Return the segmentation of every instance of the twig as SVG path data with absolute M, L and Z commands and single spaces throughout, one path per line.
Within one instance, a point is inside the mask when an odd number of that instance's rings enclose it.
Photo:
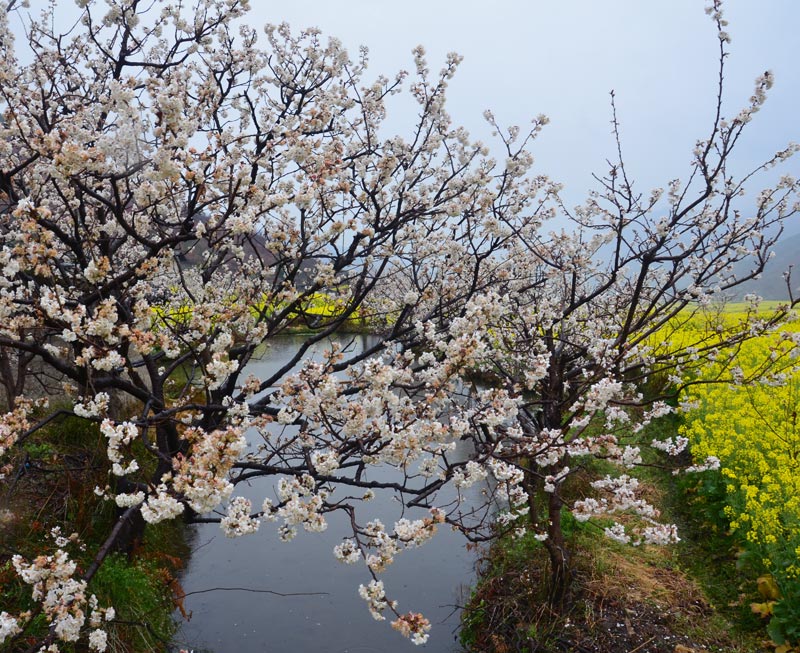
M 655 639 L 655 635 L 649 639 L 630 651 L 629 653 L 634 653 L 642 648 L 651 642 Z
M 240 587 L 216 587 L 207 589 L 188 592 L 184 593 L 183 598 L 193 595 L 219 591 L 242 591 L 254 593 L 265 593 L 283 597 L 304 596 L 318 596 L 329 595 L 329 592 L 305 592 L 283 593 L 271 590 L 246 588 Z

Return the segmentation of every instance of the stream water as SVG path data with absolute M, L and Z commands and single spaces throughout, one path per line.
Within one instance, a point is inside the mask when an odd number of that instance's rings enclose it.
M 183 622 L 175 641 L 176 647 L 216 653 L 262 653 L 273 652 L 358 653 L 412 650 L 418 649 L 390 627 L 388 621 L 375 622 L 357 591 L 359 584 L 368 584 L 370 577 L 363 563 L 347 566 L 336 561 L 331 550 L 348 534 L 344 515 L 330 515 L 328 529 L 320 534 L 301 531 L 291 543 L 280 542 L 275 524 L 265 523 L 256 534 L 234 539 L 227 538 L 216 524 L 193 525 L 189 534 L 192 553 L 181 580 L 186 595 L 185 608 L 192 618 Z M 402 552 L 382 576 L 389 596 L 398 601 L 400 612 L 422 612 L 432 623 L 430 640 L 419 649 L 439 653 L 460 651 L 455 634 L 465 596 L 474 578 L 474 554 L 466 550 L 464 537 L 442 527 L 439 533 L 423 547 Z M 288 362 L 302 340 L 302 336 L 287 336 L 274 340 L 265 357 L 250 364 L 247 370 L 263 378 Z M 379 492 L 374 500 L 362 507 L 360 519 L 380 518 L 388 527 L 400 516 L 399 504 L 392 496 Z M 259 505 L 265 496 L 274 496 L 272 481 L 267 479 L 236 490 Z M 357 350 L 367 345 L 369 336 L 357 336 L 352 346 Z

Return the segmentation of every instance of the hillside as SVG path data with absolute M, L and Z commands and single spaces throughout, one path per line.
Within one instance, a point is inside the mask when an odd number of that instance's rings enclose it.
M 740 300 L 745 294 L 752 293 L 756 294 L 767 300 L 784 300 L 788 298 L 786 282 L 783 274 L 792 267 L 792 289 L 795 296 L 800 295 L 800 233 L 780 239 L 782 240 L 774 247 L 775 254 L 769 262 L 760 278 L 747 282 L 740 287 L 735 299 Z

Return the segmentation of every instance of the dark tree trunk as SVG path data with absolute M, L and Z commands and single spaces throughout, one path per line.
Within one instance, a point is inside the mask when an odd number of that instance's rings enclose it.
M 35 356 L 30 353 L 19 351 L 14 351 L 6 347 L 0 347 L 0 381 L 3 385 L 6 397 L 6 406 L 9 411 L 15 408 L 17 398 L 24 394 L 29 365 Z
M 136 512 L 125 517 L 127 509 L 119 508 L 117 518 L 125 520 L 114 543 L 113 550 L 125 554 L 129 559 L 133 556 L 141 543 L 144 535 L 146 524 L 140 512 Z
M 180 452 L 181 446 L 180 436 L 174 424 L 165 423 L 156 426 L 156 439 L 158 450 L 162 454 L 159 458 L 156 469 L 151 479 L 151 485 L 156 486 L 160 483 L 163 475 L 172 471 L 172 458 Z M 125 522 L 120 529 L 113 546 L 114 550 L 124 553 L 129 556 L 133 554 L 143 538 L 147 524 L 138 510 L 125 519 Z M 123 492 L 130 493 L 143 489 L 141 484 L 132 483 L 124 478 L 117 479 L 115 491 L 119 493 Z M 118 509 L 118 519 L 127 513 L 127 509 Z
M 548 596 L 551 607 L 557 611 L 567 607 L 573 578 L 572 555 L 564 536 L 561 523 L 562 511 L 564 504 L 560 494 L 560 488 L 556 486 L 555 491 L 546 494 L 548 518 L 547 527 L 548 538 L 544 541 L 550 558 L 551 574 Z M 557 353 L 558 347 L 551 347 L 552 353 L 548 378 L 542 388 L 542 425 L 545 429 L 560 430 L 563 426 L 563 409 L 566 391 L 564 375 L 565 361 Z M 558 463 L 564 465 L 568 464 L 568 456 Z
M 568 606 L 571 584 L 573 579 L 572 556 L 564 537 L 561 525 L 561 514 L 563 502 L 554 492 L 549 499 L 549 513 L 548 536 L 545 543 L 549 556 L 551 568 L 551 576 L 548 591 L 548 600 L 552 608 L 558 611 Z
M 116 534 L 111 545 L 111 550 L 122 553 L 129 557 L 133 555 L 137 546 L 141 543 L 144 533 L 146 524 L 139 510 L 132 512 L 127 508 L 117 508 L 118 529 L 114 530 Z M 132 482 L 125 478 L 118 478 L 114 484 L 114 490 L 117 494 L 124 493 L 134 493 L 142 489 L 140 485 Z M 119 520 L 123 521 L 120 526 Z

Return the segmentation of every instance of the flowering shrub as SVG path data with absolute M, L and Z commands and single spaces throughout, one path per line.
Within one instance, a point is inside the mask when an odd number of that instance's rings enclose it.
M 777 584 L 777 604 L 761 611 L 771 618 L 769 632 L 777 644 L 800 643 L 800 632 L 797 627 L 800 622 L 800 425 L 797 420 L 800 409 L 800 324 L 797 318 L 775 333 L 748 341 L 736 350 L 734 356 L 709 366 L 700 380 L 727 378 L 729 383 L 692 385 L 688 394 L 695 407 L 687 413 L 681 433 L 690 440 L 692 453 L 697 461 L 713 456 L 719 460 L 718 476 L 725 489 L 724 513 L 728 526 Z M 760 376 L 768 365 L 772 371 L 765 377 Z

